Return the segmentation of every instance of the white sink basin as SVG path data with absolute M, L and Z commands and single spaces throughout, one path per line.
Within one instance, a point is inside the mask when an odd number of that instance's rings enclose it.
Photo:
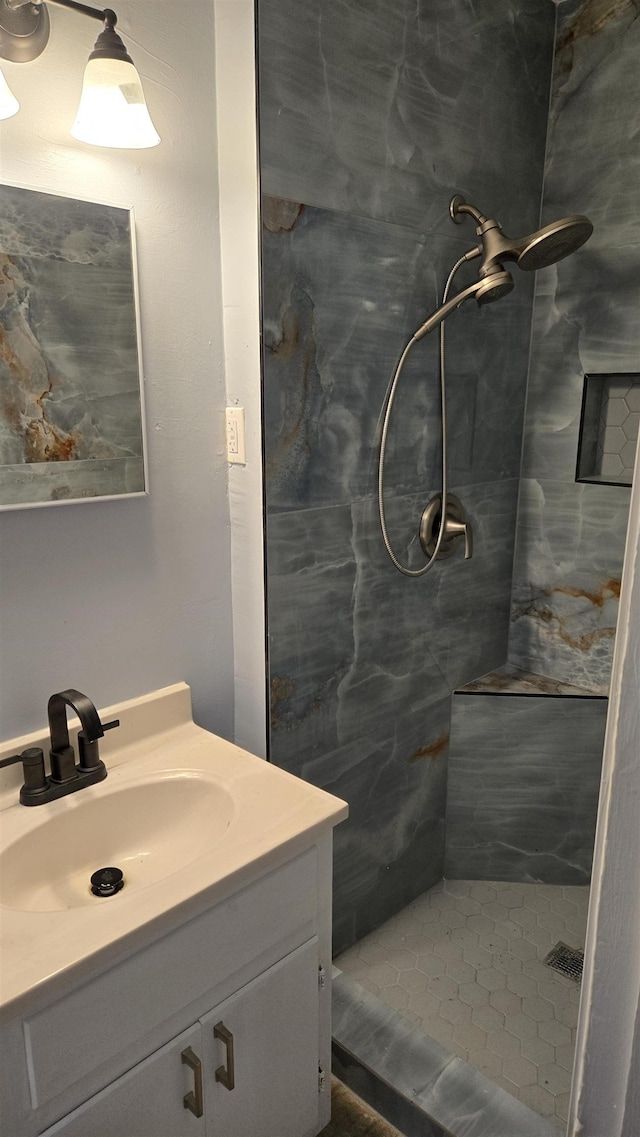
M 202 777 L 176 772 L 145 784 L 132 785 L 109 792 L 105 783 L 105 792 L 93 797 L 84 789 L 66 800 L 71 808 L 48 818 L 0 852 L 0 906 L 24 911 L 52 912 L 84 905 L 117 905 L 127 892 L 147 887 L 180 871 L 211 850 L 223 839 L 234 814 L 234 803 L 227 790 Z M 96 869 L 115 866 L 124 872 L 125 888 L 116 896 L 105 898 L 92 895 L 89 878 Z
M 104 966 L 163 930 L 167 933 L 313 844 L 316 837 L 347 815 L 343 802 L 198 727 L 192 720 L 190 692 L 186 684 L 178 684 L 102 710 L 103 722 L 117 717 L 122 725 L 100 741 L 100 752 L 109 773 L 105 780 L 48 803 L 28 808 L 19 803 L 22 768 L 14 766 L 0 770 L 0 922 L 3 952 L 0 970 L 0 1016 L 27 1005 L 44 984 L 65 983 L 73 972 L 74 982 L 100 959 Z M 98 898 L 89 891 L 92 872 L 107 867 L 121 868 L 126 882 L 120 893 Z M 48 733 L 43 729 L 0 744 L 0 759 L 33 747 L 49 748 Z M 73 744 L 79 724 L 69 723 Z

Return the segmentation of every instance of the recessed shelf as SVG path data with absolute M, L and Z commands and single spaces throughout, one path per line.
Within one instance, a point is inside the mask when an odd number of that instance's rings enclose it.
M 576 482 L 632 486 L 640 419 L 640 374 L 636 373 L 585 374 L 578 451 Z

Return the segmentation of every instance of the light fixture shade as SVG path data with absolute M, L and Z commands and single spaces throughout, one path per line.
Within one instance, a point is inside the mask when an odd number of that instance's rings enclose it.
M 82 94 L 76 118 L 71 133 L 74 138 L 90 144 L 107 147 L 140 149 L 156 146 L 161 140 L 154 127 L 147 108 L 140 78 L 133 63 L 120 59 L 100 57 L 90 58 L 85 70 Z
M 20 108 L 20 104 L 10 89 L 1 70 L 0 71 L 0 120 L 9 118 L 16 114 Z

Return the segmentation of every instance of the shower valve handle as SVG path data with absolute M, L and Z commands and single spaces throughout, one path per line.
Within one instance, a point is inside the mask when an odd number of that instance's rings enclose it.
M 439 536 L 442 520 L 442 496 L 438 494 L 431 499 L 422 514 L 419 531 L 419 539 L 423 550 L 428 557 L 434 556 L 439 541 L 438 559 L 443 559 L 452 555 L 457 548 L 459 538 L 464 538 L 465 546 L 464 559 L 470 559 L 473 555 L 473 530 L 460 500 L 454 494 L 447 494 L 447 504 L 444 528 L 441 541 Z
M 460 521 L 455 519 L 448 515 L 446 520 L 445 529 L 445 539 L 449 538 L 453 539 L 464 535 L 465 547 L 464 555 L 465 559 L 471 559 L 473 555 L 473 532 L 472 527 L 468 521 Z

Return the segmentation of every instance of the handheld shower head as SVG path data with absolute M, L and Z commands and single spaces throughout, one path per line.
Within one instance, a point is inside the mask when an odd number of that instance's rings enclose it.
M 510 273 L 505 270 L 499 270 L 484 278 L 480 281 L 480 285 L 475 294 L 475 298 L 479 307 L 495 301 L 508 294 L 514 287 L 513 279 Z
M 583 215 L 568 216 L 545 226 L 536 232 L 520 238 L 511 238 L 504 234 L 498 222 L 487 218 L 474 207 L 468 204 L 459 194 L 452 198 L 450 205 L 450 215 L 457 224 L 463 223 L 465 213 L 472 216 L 477 224 L 477 234 L 482 240 L 482 263 L 479 271 L 480 277 L 487 277 L 502 269 L 502 261 L 515 260 L 521 270 L 532 271 L 547 267 L 572 254 L 588 240 L 593 231 L 593 224 Z
M 479 306 L 490 303 L 509 293 L 514 288 L 514 282 L 509 272 L 500 269 L 472 284 L 444 303 L 435 311 L 415 333 L 412 342 L 417 341 L 433 330 L 453 311 L 458 308 L 468 299 L 475 298 Z

